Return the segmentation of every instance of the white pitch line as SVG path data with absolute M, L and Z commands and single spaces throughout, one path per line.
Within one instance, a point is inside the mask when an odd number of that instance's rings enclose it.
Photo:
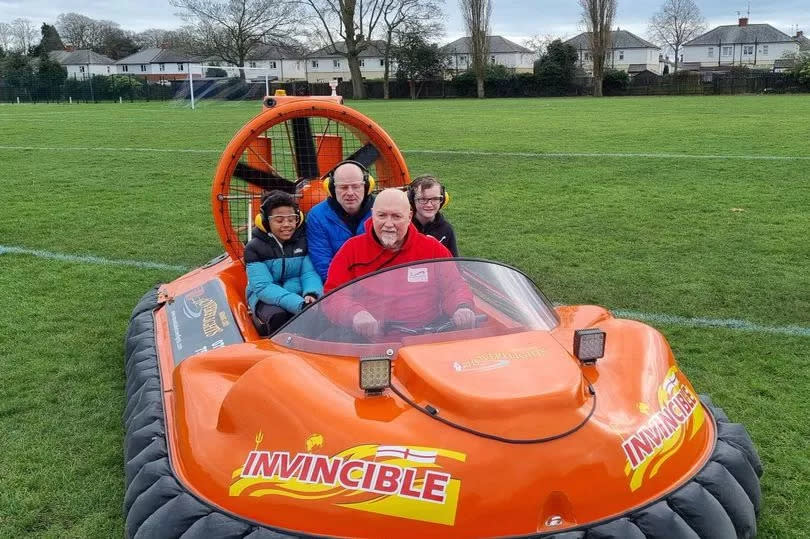
M 714 328 L 759 333 L 780 334 L 793 336 L 810 337 L 810 328 L 798 326 L 768 326 L 737 319 L 714 319 L 698 317 L 686 317 L 674 315 L 651 313 L 645 313 L 631 310 L 611 309 L 612 313 L 617 316 L 641 321 L 696 328 Z M 93 256 L 82 256 L 51 252 L 47 251 L 0 245 L 0 254 L 11 254 L 26 255 L 67 262 L 92 264 L 112 266 L 125 266 L 146 269 L 156 269 L 183 272 L 190 271 L 191 267 L 146 261 L 111 259 Z
M 810 156 L 745 155 L 678 154 L 672 153 L 608 153 L 550 152 L 546 153 L 518 152 L 477 151 L 459 150 L 443 150 L 414 149 L 401 151 L 406 154 L 426 154 L 472 156 L 495 156 L 541 158 L 635 158 L 658 159 L 696 159 L 719 160 L 729 159 L 738 160 L 764 160 L 775 161 L 784 160 L 788 161 L 795 160 L 810 160 Z
M 11 246 L 6 246 L 0 245 L 0 255 L 7 254 L 28 255 L 48 259 L 69 262 L 114 266 L 122 266 L 133 267 L 143 269 L 154 269 L 176 271 L 187 271 L 191 269 L 185 266 L 160 263 L 148 261 L 144 261 L 120 259 L 111 259 L 94 256 L 87 256 L 58 253 L 41 250 L 29 249 Z
M 412 149 L 414 150 L 402 150 L 402 153 L 409 154 L 443 155 L 503 157 L 520 157 L 545 159 L 572 158 L 627 158 L 705 160 L 737 160 L 790 161 L 810 161 L 810 156 L 745 155 L 712 155 L 661 153 L 575 153 L 554 152 L 546 153 L 445 150 Z M 131 147 L 53 147 L 31 146 L 16 146 L 0 145 L 0 150 L 63 151 L 135 152 L 217 154 L 221 154 L 223 150 L 205 149 L 186 149 Z
M 223 150 L 189 149 L 153 148 L 127 147 L 52 147 L 30 146 L 0 146 L 0 150 L 11 150 L 18 151 L 23 150 L 64 151 L 99 151 L 122 152 L 145 152 L 150 153 L 154 152 L 163 153 L 172 153 L 221 154 Z

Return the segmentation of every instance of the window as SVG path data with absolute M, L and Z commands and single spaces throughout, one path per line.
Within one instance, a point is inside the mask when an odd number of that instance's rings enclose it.
M 359 63 L 360 67 L 364 67 L 365 66 L 365 62 L 363 58 L 359 59 Z
M 490 61 L 494 66 L 495 62 L 495 57 L 494 55 L 490 57 Z
M 317 68 L 319 67 L 318 62 L 317 60 L 312 60 L 311 63 L 311 67 L 313 68 Z
M 723 46 L 722 49 L 722 56 L 726 57 L 732 55 L 732 47 L 730 46 Z
M 763 45 L 762 48 L 762 54 L 764 55 L 768 55 L 768 45 Z
M 708 56 L 709 58 L 713 58 L 714 54 L 714 47 L 708 47 Z
M 107 73 L 110 73 L 110 66 L 107 66 L 106 71 L 107 69 Z
M 300 70 L 301 68 L 301 61 L 296 61 L 296 70 Z
M 165 65 L 164 63 L 160 63 L 159 66 L 159 71 L 163 72 L 164 70 L 165 72 Z
M 341 66 L 340 60 L 333 60 L 333 68 L 339 69 Z
M 624 60 L 624 52 L 625 51 L 621 50 L 619 52 L 619 60 Z
M 585 53 L 584 51 L 584 60 L 586 61 L 590 61 L 592 60 L 592 56 L 590 52 L 586 51 Z
M 276 61 L 270 61 L 269 63 L 269 67 L 272 69 L 276 69 L 277 68 L 277 64 Z
M 141 64 L 140 67 L 140 71 L 142 72 L 146 72 L 147 70 L 147 65 L 143 64 Z
M 743 54 L 746 55 L 753 55 L 754 53 L 754 46 L 752 45 L 747 45 L 743 46 Z
M 178 63 L 177 66 L 177 70 L 179 71 L 183 71 L 184 69 L 184 64 L 182 63 Z
M 251 61 L 250 63 L 249 61 L 249 65 L 248 67 L 252 68 L 256 68 L 257 66 L 256 62 L 255 61 Z
M 380 67 L 384 67 L 384 59 L 380 59 L 379 61 L 380 63 Z
M 79 72 L 84 73 L 85 73 L 85 66 L 79 66 Z
M 122 72 L 128 72 L 128 65 L 122 65 Z

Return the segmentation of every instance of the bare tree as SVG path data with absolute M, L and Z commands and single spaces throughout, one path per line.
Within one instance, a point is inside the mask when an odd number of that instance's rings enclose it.
M 524 39 L 523 45 L 527 48 L 531 50 L 536 54 L 538 59 L 543 56 L 546 52 L 549 44 L 555 40 L 555 37 L 549 34 L 542 35 L 536 34 L 525 40 Z
M 23 54 L 27 54 L 33 45 L 36 37 L 40 34 L 38 30 L 29 19 L 21 18 L 16 18 L 11 23 L 11 33 L 14 44 L 14 48 Z
M 60 14 L 57 18 L 56 23 L 57 29 L 64 43 L 78 49 L 88 49 L 92 48 L 92 41 L 95 30 L 96 21 L 86 16 L 73 12 Z
M 470 42 L 470 51 L 472 63 L 472 68 L 477 80 L 477 98 L 484 98 L 484 80 L 486 73 L 489 41 L 490 19 L 492 8 L 490 0 L 459 0 L 459 5 L 461 9 Z
M 267 43 L 280 43 L 292 34 L 293 26 L 299 19 L 299 11 L 295 3 L 285 0 L 170 0 L 171 5 L 183 10 L 181 16 L 195 27 L 206 44 L 222 60 L 243 68 L 248 55 L 261 45 Z M 244 79 L 244 70 L 240 70 L 240 76 Z
M 386 5 L 383 13 L 384 43 L 384 68 L 383 83 L 384 98 L 388 99 L 390 95 L 389 90 L 390 66 L 393 50 L 393 44 L 396 33 L 403 32 L 410 34 L 418 34 L 427 41 L 431 38 L 440 35 L 443 31 L 443 26 L 440 20 L 443 15 L 440 5 L 436 0 L 386 0 Z
M 616 11 L 617 0 L 578 0 L 583 10 L 583 20 L 589 33 L 589 37 L 592 56 L 594 85 L 592 94 L 596 97 L 602 97 L 602 85 L 607 52 L 612 46 L 612 26 Z
M 0 48 L 5 51 L 9 51 L 13 41 L 11 24 L 0 22 Z
M 158 48 L 168 46 L 168 42 L 170 41 L 171 31 L 157 28 L 149 28 L 134 35 L 133 40 L 140 49 L 149 48 Z
M 652 16 L 649 22 L 648 33 L 654 41 L 660 45 L 669 47 L 674 51 L 675 59 L 674 69 L 677 73 L 679 62 L 679 52 L 683 44 L 702 34 L 705 29 L 705 21 L 698 7 L 693 0 L 665 0 L 659 11 Z
M 300 0 L 312 13 L 320 41 L 326 45 L 330 53 L 345 56 L 349 67 L 354 99 L 365 99 L 365 88 L 363 84 L 359 55 L 372 44 L 371 39 L 382 19 L 388 0 Z

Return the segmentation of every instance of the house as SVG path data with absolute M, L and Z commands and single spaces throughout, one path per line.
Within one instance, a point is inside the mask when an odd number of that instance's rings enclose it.
M 704 70 L 714 68 L 727 69 L 732 66 L 745 66 L 764 69 L 774 69 L 777 60 L 787 55 L 799 53 L 800 48 L 799 35 L 792 37 L 767 24 L 749 24 L 749 18 L 739 18 L 737 25 L 727 25 L 719 26 L 684 44 L 682 50 L 683 68 Z
M 154 48 L 147 48 L 126 57 L 115 62 L 118 73 L 139 76 L 151 82 L 185 79 L 189 78 L 189 72 L 193 73 L 193 77 L 202 78 L 200 59 L 196 57 L 172 49 Z
M 345 43 L 338 43 L 334 48 L 330 45 L 317 50 L 306 56 L 305 69 L 307 82 L 328 82 L 334 79 L 339 81 L 351 80 L 347 57 L 340 53 L 346 51 Z M 372 40 L 369 45 L 359 55 L 361 73 L 364 79 L 380 79 L 384 78 L 385 63 L 384 56 L 385 42 L 381 40 Z M 389 69 L 392 79 L 396 70 L 396 66 L 391 62 Z
M 489 62 L 494 65 L 502 65 L 517 73 L 527 72 L 531 73 L 537 56 L 535 52 L 500 36 L 487 36 L 489 47 Z M 469 37 L 463 37 L 441 47 L 440 51 L 448 58 L 448 66 L 451 71 L 457 73 L 470 69 L 472 64 L 471 55 L 471 41 Z
M 799 44 L 799 48 L 800 52 L 806 52 L 810 53 L 810 38 L 805 37 L 803 31 L 797 31 L 796 36 L 793 37 L 797 42 Z
M 611 46 L 606 55 L 605 67 L 625 71 L 639 73 L 646 70 L 656 74 L 662 74 L 663 64 L 660 60 L 661 56 L 661 51 L 659 47 L 645 40 L 626 30 L 617 29 L 611 32 Z M 563 43 L 571 45 L 578 51 L 578 64 L 588 75 L 592 74 L 592 52 L 590 42 L 591 37 L 590 32 L 584 32 L 567 40 Z
M 66 69 L 68 78 L 83 79 L 96 75 L 110 75 L 116 73 L 115 61 L 105 56 L 90 50 L 76 50 L 72 51 L 64 50 L 59 51 L 50 51 L 49 56 L 52 60 L 56 61 Z
M 245 63 L 245 75 L 247 79 L 257 80 L 266 78 L 272 81 L 297 81 L 306 80 L 306 54 L 300 46 L 292 45 L 260 45 L 247 55 Z M 218 57 L 212 57 L 205 60 L 205 67 L 220 67 L 231 77 L 239 76 L 239 69 L 234 64 L 224 62 Z

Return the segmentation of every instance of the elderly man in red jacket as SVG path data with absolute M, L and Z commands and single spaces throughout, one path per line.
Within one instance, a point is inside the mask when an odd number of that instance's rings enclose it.
M 472 293 L 456 270 L 454 262 L 444 262 L 418 267 L 412 265 L 369 279 L 361 294 L 340 296 L 340 291 L 331 301 L 327 298 L 326 314 L 338 324 L 352 327 L 356 333 L 372 338 L 382 332 L 383 317 L 395 312 L 398 322 L 413 326 L 425 325 L 443 315 L 449 317 L 457 328 L 471 328 L 475 322 Z M 386 189 L 376 197 L 369 220 L 365 224 L 366 232 L 347 241 L 336 254 L 330 265 L 324 289 L 325 294 L 353 279 L 391 266 L 423 260 L 453 257 L 447 248 L 433 238 L 419 233 L 411 222 L 412 212 L 406 193 L 396 189 Z

